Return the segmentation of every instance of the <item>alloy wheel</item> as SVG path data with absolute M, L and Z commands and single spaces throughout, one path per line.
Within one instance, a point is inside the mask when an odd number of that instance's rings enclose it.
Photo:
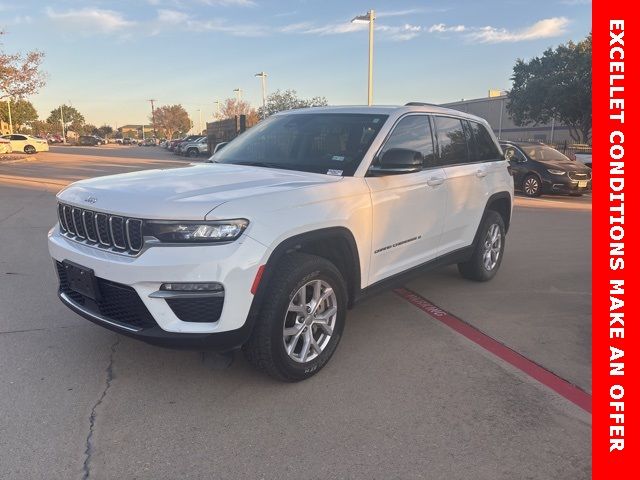
M 484 243 L 483 263 L 484 267 L 487 271 L 493 270 L 497 264 L 500 256 L 502 244 L 502 233 L 498 224 L 492 224 L 489 228 L 486 235 Z
M 525 180 L 524 186 L 524 190 L 527 195 L 532 196 L 536 195 L 538 192 L 540 186 L 538 180 L 534 177 L 530 177 Z
M 284 319 L 283 340 L 286 353 L 294 362 L 305 363 L 313 360 L 321 354 L 330 342 L 337 318 L 338 306 L 336 294 L 329 284 L 325 281 L 316 279 L 306 283 L 295 294 L 290 302 Z

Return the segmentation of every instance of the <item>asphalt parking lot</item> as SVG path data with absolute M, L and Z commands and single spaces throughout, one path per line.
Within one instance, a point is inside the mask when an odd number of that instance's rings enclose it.
M 80 178 L 151 168 L 174 168 L 187 162 L 156 147 L 53 147 L 50 152 L 12 163 L 0 161 L 0 366 L 0 479 L 82 478 L 195 479 L 338 479 L 586 479 L 591 477 L 591 416 L 587 411 L 419 308 L 391 290 L 360 303 L 350 312 L 341 345 L 326 368 L 308 381 L 296 384 L 280 384 L 252 370 L 239 354 L 228 367 L 221 359 L 198 353 L 155 348 L 95 326 L 67 310 L 56 297 L 57 282 L 46 244 L 46 233 L 56 219 L 55 191 Z M 463 280 L 451 266 L 409 281 L 406 288 L 566 381 L 588 397 L 591 387 L 591 198 L 544 197 L 539 199 L 518 198 L 501 270 L 492 282 L 479 284 Z

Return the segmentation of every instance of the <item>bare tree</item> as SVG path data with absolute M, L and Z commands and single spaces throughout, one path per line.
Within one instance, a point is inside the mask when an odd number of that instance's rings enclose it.
M 11 97 L 19 98 L 37 93 L 39 89 L 45 85 L 45 75 L 40 69 L 44 54 L 43 52 L 34 50 L 25 54 L 19 53 L 10 54 L 0 51 L 0 100 Z M 6 32 L 0 31 L 0 37 Z
M 227 98 L 223 103 L 221 107 L 220 112 L 216 115 L 216 119 L 220 120 L 224 119 L 233 118 L 240 115 L 246 115 L 251 123 L 256 123 L 258 116 L 256 109 L 251 106 L 248 102 L 231 98 Z

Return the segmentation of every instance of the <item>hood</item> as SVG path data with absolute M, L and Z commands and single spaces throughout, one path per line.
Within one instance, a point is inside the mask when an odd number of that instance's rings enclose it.
M 339 181 L 342 178 L 312 173 L 247 166 L 208 163 L 187 166 L 180 168 L 150 170 L 95 178 L 76 182 L 59 193 L 57 197 L 60 201 L 92 210 L 146 219 L 187 220 L 203 220 L 209 212 L 221 204 L 234 199 L 264 195 L 275 192 L 309 187 L 315 185 Z
M 589 171 L 588 167 L 580 162 L 568 160 L 544 160 L 546 161 L 539 160 L 535 160 L 539 163 L 547 168 L 552 168 L 561 169 L 567 171 L 585 172 Z

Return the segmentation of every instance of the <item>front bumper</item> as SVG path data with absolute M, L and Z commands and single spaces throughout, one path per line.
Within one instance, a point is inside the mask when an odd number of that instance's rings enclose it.
M 145 250 L 137 257 L 119 254 L 76 242 L 64 236 L 57 225 L 49 232 L 49 252 L 56 262 L 68 261 L 92 270 L 99 281 L 128 289 L 136 298 L 142 309 L 146 309 L 152 320 L 148 322 L 137 322 L 121 321 L 122 315 L 111 315 L 113 308 L 109 306 L 105 309 L 90 308 L 62 288 L 59 292 L 60 299 L 72 310 L 95 323 L 115 331 L 157 345 L 180 348 L 209 348 L 221 350 L 237 347 L 245 341 L 250 331 L 247 320 L 253 300 L 251 287 L 259 266 L 264 262 L 268 252 L 265 246 L 245 235 L 233 243 L 221 245 L 199 246 L 153 246 Z M 224 299 L 219 316 L 211 321 L 184 321 L 178 316 L 165 298 L 158 298 L 153 294 L 158 292 L 161 284 L 170 282 L 216 282 L 224 285 Z
M 556 176 L 550 179 L 543 179 L 542 192 L 546 194 L 568 194 L 587 193 L 591 192 L 591 180 L 583 180 L 586 182 L 586 186 L 579 186 L 580 184 L 578 180 L 573 180 L 565 176 Z

